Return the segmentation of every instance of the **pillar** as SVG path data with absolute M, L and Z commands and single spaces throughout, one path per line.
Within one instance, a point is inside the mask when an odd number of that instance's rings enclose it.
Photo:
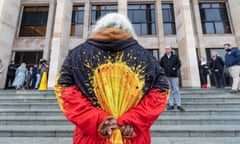
M 156 26 L 158 37 L 158 44 L 160 56 L 160 59 L 162 55 L 163 56 L 165 52 L 165 44 L 164 29 L 163 21 L 162 10 L 162 4 L 161 0 L 157 0 L 156 3 L 156 24 L 157 28 Z
M 70 35 L 71 18 L 72 14 L 72 4 L 71 0 L 58 0 L 57 3 L 55 19 L 52 42 L 51 46 L 50 65 L 48 80 L 48 88 L 53 88 L 53 86 L 54 86 L 57 74 L 59 71 L 61 67 L 65 57 L 66 57 L 69 49 Z
M 118 13 L 122 14 L 123 15 L 128 16 L 128 12 L 127 14 L 128 9 L 128 5 L 127 0 L 118 0 Z
M 44 47 L 43 52 L 43 58 L 49 61 L 50 52 L 51 40 L 52 36 L 53 26 L 55 11 L 55 6 L 56 8 L 55 4 L 56 4 L 55 0 L 50 0 L 49 5 L 48 18 L 47 25 L 46 34 Z
M 3 88 L 5 84 L 7 68 L 11 57 L 12 48 L 15 37 L 17 26 L 18 18 L 21 5 L 21 1 L 17 0 L 1 0 L 0 3 L 0 58 L 1 58 L 5 68 L 3 73 L 2 74 L 2 80 L 0 84 L 0 88 Z
M 89 34 L 90 19 L 90 9 L 91 9 L 90 5 L 90 1 L 86 1 L 84 5 L 84 18 L 83 33 L 83 39 L 87 39 L 87 38 Z
M 230 19 L 232 22 L 233 27 L 232 30 L 234 32 L 236 40 L 237 47 L 240 47 L 240 22 L 239 15 L 240 1 L 238 0 L 230 0 L 228 1 L 229 5 L 229 9 L 228 13 L 231 18 Z
M 200 80 L 199 76 L 198 63 L 196 53 L 196 42 L 194 37 L 193 22 L 190 5 L 190 0 L 174 0 L 174 8 L 176 20 L 177 38 L 179 53 L 182 65 L 181 68 L 182 87 L 200 87 Z
M 202 57 L 206 57 L 206 51 L 205 47 L 206 47 L 204 42 L 203 39 L 203 34 L 201 22 L 199 8 L 199 1 L 197 0 L 192 0 L 193 9 L 195 24 L 197 37 L 196 40 L 197 40 L 196 45 L 198 49 L 199 57 L 204 56 Z

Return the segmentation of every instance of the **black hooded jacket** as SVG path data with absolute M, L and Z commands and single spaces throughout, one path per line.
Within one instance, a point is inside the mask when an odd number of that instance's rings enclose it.
M 142 76 L 145 82 L 142 90 L 145 94 L 150 88 L 160 88 L 161 90 L 165 90 L 169 89 L 169 87 L 164 71 L 160 66 L 155 58 L 146 50 L 141 46 L 138 43 L 135 39 L 131 38 L 126 40 L 104 41 L 100 41 L 92 39 L 89 39 L 84 43 L 71 50 L 68 55 L 64 62 L 61 70 L 60 77 L 57 84 L 69 86 L 76 84 L 81 90 L 86 97 L 95 105 L 94 103 L 97 102 L 96 97 L 94 91 L 94 87 L 92 83 L 93 79 L 94 72 L 100 65 L 105 64 L 109 62 L 114 63 L 120 60 L 132 69 L 133 72 Z

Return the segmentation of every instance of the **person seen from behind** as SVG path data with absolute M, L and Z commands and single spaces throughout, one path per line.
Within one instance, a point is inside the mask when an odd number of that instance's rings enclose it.
M 174 108 L 174 100 L 177 106 L 177 109 L 182 112 L 184 112 L 185 111 L 181 104 L 181 97 L 179 87 L 179 76 L 178 72 L 181 66 L 181 63 L 179 57 L 175 54 L 173 52 L 171 46 L 167 46 L 166 48 L 165 46 L 165 55 L 161 58 L 160 63 L 161 66 L 163 67 L 169 82 L 170 86 L 170 92 L 169 103 L 167 109 L 169 110 L 173 110 Z
M 153 123 L 164 110 L 167 102 L 169 86 L 163 70 L 153 56 L 136 41 L 136 36 L 131 23 L 125 16 L 117 13 L 112 13 L 106 15 L 97 21 L 91 34 L 86 41 L 70 51 L 63 64 L 57 79 L 57 83 L 55 86 L 55 90 L 61 110 L 70 121 L 74 123 L 76 127 L 73 140 L 73 144 L 115 144 L 119 143 L 124 144 L 151 144 L 151 139 L 150 128 Z

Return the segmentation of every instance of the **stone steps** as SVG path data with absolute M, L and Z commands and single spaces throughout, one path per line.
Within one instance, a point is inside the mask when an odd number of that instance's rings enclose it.
M 186 111 L 182 113 L 181 114 L 178 110 L 168 111 L 167 110 L 161 115 L 165 115 L 186 116 L 190 115 L 192 116 L 205 115 L 209 116 L 214 115 L 230 115 L 228 116 L 236 115 L 240 115 L 240 109 L 228 108 L 221 109 L 217 108 L 198 108 L 194 109 L 186 109 Z M 62 115 L 61 111 L 58 109 L 0 109 L 0 116 L 48 116 L 55 115 L 57 116 Z
M 236 109 L 240 109 L 240 102 L 200 102 L 202 103 L 194 102 L 182 102 L 182 105 L 187 109 L 198 109 L 203 108 L 216 109 L 214 108 L 221 109 L 229 108 Z M 54 103 L 50 102 L 38 103 L 28 103 L 30 102 L 22 103 L 1 103 L 0 105 L 0 109 L 13 109 L 17 107 L 19 109 L 58 109 L 59 107 L 55 99 L 55 101 Z
M 240 140 L 240 137 L 164 137 L 166 138 L 160 137 L 153 137 L 152 140 L 151 144 L 238 144 Z M 72 142 L 72 138 L 68 137 L 60 137 L 62 138 L 56 137 L 35 137 L 34 139 L 29 137 L 10 137 L 4 138 L 6 137 L 0 137 L 0 144 L 71 144 Z
M 20 96 L 14 95 L 16 96 L 0 96 L 0 104 L 9 103 L 46 103 L 56 103 L 56 98 L 53 94 L 53 96 L 43 96 L 45 95 L 34 96 L 28 95 L 30 96 Z M 231 96 L 233 95 L 227 96 L 211 96 L 213 95 L 205 96 L 201 96 L 197 97 L 193 95 L 188 95 L 190 96 L 183 95 L 182 98 L 182 102 L 185 103 L 185 102 L 190 103 L 204 103 L 208 102 L 213 103 L 228 102 L 226 103 L 236 102 L 240 102 L 240 100 L 239 96 Z
M 239 94 L 229 94 L 227 89 L 210 89 L 206 90 L 198 89 L 182 89 L 181 93 L 182 95 L 182 103 L 186 111 L 181 113 L 177 109 L 170 111 L 165 110 L 165 111 L 154 124 L 151 129 L 153 141 L 152 144 L 157 144 L 161 143 L 166 144 L 198 144 L 198 140 L 205 144 L 221 144 L 226 137 L 225 144 L 231 144 L 235 142 L 239 143 L 240 135 L 240 98 Z M 31 90 L 19 91 L 10 90 L 4 91 L 0 91 L 0 144 L 11 144 L 9 143 L 20 144 L 22 143 L 27 144 L 33 143 L 38 144 L 38 142 L 46 144 L 52 144 L 55 142 L 61 144 L 71 143 L 71 139 L 74 126 L 68 121 L 66 119 L 60 111 L 53 91 L 35 91 Z
M 153 125 L 151 129 L 152 137 L 169 137 L 173 136 L 182 137 L 240 137 L 240 126 L 234 125 L 163 125 Z M 50 126 L 40 125 L 34 126 L 36 125 L 28 125 L 22 126 L 16 125 L 12 125 L 10 126 L 1 126 L 0 133 L 0 137 L 71 137 L 74 126 L 72 125 L 52 125 Z
M 235 124 L 236 125 L 240 125 L 240 116 L 233 116 L 223 115 L 215 116 L 217 115 L 211 116 L 204 116 L 206 115 L 198 116 L 176 116 L 174 115 L 170 116 L 166 115 L 162 115 L 155 123 L 155 125 L 204 125 L 215 124 L 222 125 L 231 125 Z M 55 116 L 47 116 L 49 117 L 43 116 L 36 116 L 32 117 L 26 116 L 17 116 L 17 120 L 15 116 L 8 116 L 0 117 L 0 125 L 73 125 L 62 115 L 57 116 L 53 115 Z

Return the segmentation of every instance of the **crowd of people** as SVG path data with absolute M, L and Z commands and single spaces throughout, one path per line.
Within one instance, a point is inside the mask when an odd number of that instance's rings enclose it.
M 49 67 L 48 63 L 45 59 L 41 59 L 40 61 L 40 65 L 38 65 L 36 64 L 27 66 L 27 64 L 25 63 L 21 63 L 20 66 L 17 66 L 14 61 L 11 61 L 8 67 L 7 78 L 6 77 L 5 89 L 14 89 L 18 90 L 25 89 L 38 89 L 38 88 L 40 84 L 43 73 L 44 72 L 48 72 Z
M 223 45 L 226 52 L 225 57 L 225 63 L 222 58 L 222 57 L 219 56 L 217 52 L 213 51 L 211 54 L 211 60 L 207 62 L 206 58 L 202 57 L 200 59 L 199 64 L 199 68 L 201 84 L 201 88 L 208 88 L 208 84 L 207 79 L 209 75 L 213 76 L 216 88 L 224 88 L 226 85 L 225 79 L 225 75 L 229 75 L 230 76 L 232 81 L 230 85 L 232 85 L 232 89 L 231 87 L 230 93 L 236 93 L 240 91 L 240 51 L 238 48 L 234 48 L 229 44 L 227 43 Z

